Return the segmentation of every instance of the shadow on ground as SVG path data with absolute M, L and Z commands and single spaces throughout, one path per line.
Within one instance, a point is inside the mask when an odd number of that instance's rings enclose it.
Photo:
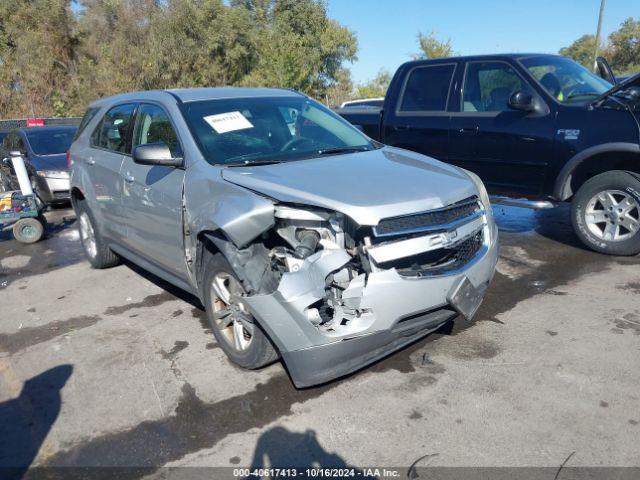
M 352 469 L 342 457 L 335 453 L 325 451 L 318 441 L 315 431 L 307 430 L 303 433 L 292 432 L 282 427 L 273 427 L 262 434 L 257 441 L 250 467 L 250 470 L 272 468 L 335 468 Z
M 60 412 L 61 406 L 61 390 L 71 376 L 73 369 L 71 365 L 65 364 L 50 369 L 26 381 L 18 397 L 4 402 L 0 403 L 0 478 L 5 480 L 21 478 L 32 463 Z

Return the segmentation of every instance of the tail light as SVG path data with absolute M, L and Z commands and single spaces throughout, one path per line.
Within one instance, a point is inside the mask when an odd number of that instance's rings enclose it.
M 68 168 L 72 167 L 71 166 L 71 160 L 70 151 L 67 151 L 66 154 L 66 163 Z

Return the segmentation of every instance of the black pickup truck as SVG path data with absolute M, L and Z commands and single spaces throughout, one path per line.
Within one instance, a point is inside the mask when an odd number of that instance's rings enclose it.
M 640 254 L 640 95 L 640 74 L 618 83 L 609 71 L 609 82 L 569 59 L 560 56 L 540 54 L 500 54 L 405 62 L 395 73 L 381 109 L 337 109 L 338 113 L 373 138 L 387 144 L 419 152 L 477 173 L 486 184 L 491 194 L 526 199 L 511 203 L 550 206 L 553 202 L 572 201 L 572 220 L 576 233 L 585 244 L 596 251 L 620 255 Z

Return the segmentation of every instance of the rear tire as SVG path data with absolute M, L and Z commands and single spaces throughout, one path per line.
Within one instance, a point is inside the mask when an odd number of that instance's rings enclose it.
M 621 171 L 609 171 L 594 177 L 585 182 L 573 198 L 571 211 L 573 227 L 580 240 L 588 247 L 598 252 L 613 255 L 631 256 L 640 253 L 640 177 L 633 172 Z
M 82 246 L 86 256 L 92 267 L 96 269 L 102 269 L 112 267 L 117 265 L 121 262 L 119 256 L 110 249 L 102 237 L 92 214 L 85 201 L 81 200 L 74 203 L 80 236 Z
M 271 341 L 255 320 L 242 300 L 245 293 L 244 289 L 224 256 L 219 253 L 215 254 L 205 253 L 203 278 L 203 298 L 208 319 L 215 337 L 219 345 L 232 362 L 246 369 L 257 369 L 276 361 L 279 356 Z

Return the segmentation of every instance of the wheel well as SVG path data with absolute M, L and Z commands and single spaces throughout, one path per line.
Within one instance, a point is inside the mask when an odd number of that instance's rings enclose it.
M 213 254 L 220 252 L 219 248 L 215 245 L 211 239 L 212 236 L 219 235 L 219 231 L 200 231 L 197 236 L 195 273 L 199 291 L 202 286 L 202 278 L 204 270 L 203 266 L 204 264 L 203 260 L 206 252 Z M 201 291 L 200 290 L 201 298 L 204 298 Z
M 73 206 L 74 205 L 79 201 L 83 200 L 85 199 L 84 195 L 81 190 L 77 187 L 73 187 L 71 190 L 70 195 Z
M 596 154 L 582 161 L 571 173 L 567 180 L 569 189 L 565 190 L 568 195 L 564 200 L 569 200 L 579 189 L 584 183 L 595 176 L 608 171 L 615 170 L 622 170 L 640 173 L 640 156 L 635 152 L 604 152 Z

